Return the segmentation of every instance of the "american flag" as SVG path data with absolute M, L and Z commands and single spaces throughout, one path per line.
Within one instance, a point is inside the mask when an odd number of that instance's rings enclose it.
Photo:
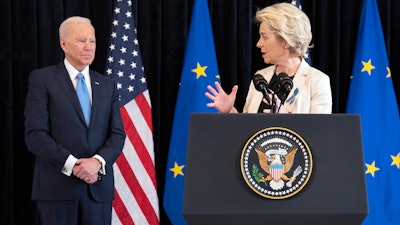
M 112 225 L 121 224 L 125 225 L 130 224 L 159 224 L 159 210 L 156 177 L 154 161 L 154 150 L 151 103 L 144 73 L 134 19 L 131 0 L 117 0 L 114 4 L 113 19 L 111 26 L 111 34 L 105 73 L 110 76 L 115 80 L 120 96 L 120 100 L 121 106 L 120 111 L 125 131 L 127 135 L 122 153 L 113 166 L 115 178 L 115 199 L 113 203 Z
M 301 10 L 302 10 L 301 0 L 291 0 L 290 2 L 291 4 L 296 6 L 297 7 Z

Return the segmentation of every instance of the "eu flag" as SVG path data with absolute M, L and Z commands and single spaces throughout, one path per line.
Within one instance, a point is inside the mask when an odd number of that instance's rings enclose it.
M 205 105 L 210 101 L 205 95 L 207 85 L 213 85 L 215 81 L 219 81 L 219 74 L 218 70 L 212 29 L 207 0 L 195 0 L 194 3 L 185 55 L 180 84 L 175 110 L 167 164 L 165 186 L 163 204 L 166 212 L 171 221 L 175 225 L 187 224 L 182 214 L 183 193 L 186 157 L 187 139 L 189 123 L 189 117 L 192 112 L 217 112 L 214 108 L 210 108 Z
M 350 84 L 347 106 L 347 113 L 360 114 L 361 120 L 365 167 L 365 172 L 368 196 L 368 204 L 369 212 L 363 224 L 388 225 L 400 225 L 400 128 L 399 113 L 391 76 L 380 19 L 378 8 L 375 0 L 364 0 L 364 3 L 359 27 L 357 43 L 353 68 L 353 75 Z

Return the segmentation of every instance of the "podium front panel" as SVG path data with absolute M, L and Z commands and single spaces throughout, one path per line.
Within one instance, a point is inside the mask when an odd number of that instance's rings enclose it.
M 184 189 L 183 214 L 189 225 L 205 224 L 209 225 L 226 224 L 232 225 L 282 224 L 303 224 L 344 225 L 361 224 L 368 211 L 366 195 L 363 157 L 361 137 L 360 120 L 358 115 L 342 114 L 289 114 L 192 114 L 190 120 Z M 281 127 L 290 129 L 300 135 L 307 143 L 312 153 L 313 159 L 313 169 L 310 179 L 304 188 L 294 196 L 284 199 L 267 199 L 255 193 L 246 183 L 241 172 L 240 161 L 243 148 L 248 140 L 256 133 L 270 127 Z

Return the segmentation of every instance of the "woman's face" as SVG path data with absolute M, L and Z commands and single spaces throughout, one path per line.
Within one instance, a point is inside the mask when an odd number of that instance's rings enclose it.
M 256 45 L 261 51 L 262 56 L 266 64 L 280 64 L 280 62 L 284 62 L 285 61 L 289 58 L 290 54 L 288 46 L 286 42 L 279 38 L 271 31 L 270 27 L 267 23 L 263 22 L 262 21 L 259 28 L 259 32 L 260 38 Z

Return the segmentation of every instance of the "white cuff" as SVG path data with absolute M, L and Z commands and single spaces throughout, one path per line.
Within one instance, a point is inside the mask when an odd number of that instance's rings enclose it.
M 99 155 L 97 154 L 92 157 L 95 158 L 99 160 L 101 162 L 102 166 L 99 172 L 103 175 L 106 175 L 106 172 L 105 167 L 106 163 L 104 159 Z
M 65 162 L 64 167 L 63 167 L 61 172 L 66 175 L 69 176 L 72 174 L 72 171 L 75 164 L 78 159 L 71 154 L 70 154 Z

